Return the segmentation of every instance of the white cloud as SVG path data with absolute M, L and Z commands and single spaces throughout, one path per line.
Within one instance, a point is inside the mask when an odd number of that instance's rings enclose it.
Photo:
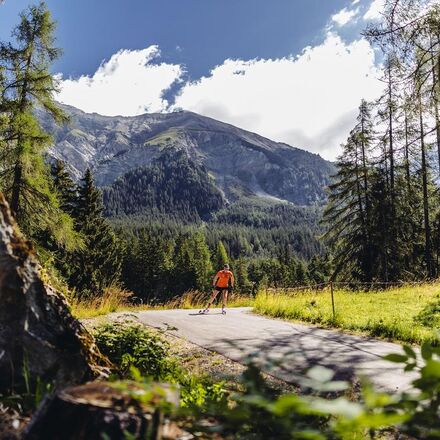
M 229 59 L 211 71 L 210 75 L 197 81 L 185 84 L 177 98 L 174 108 L 181 108 L 197 112 L 241 127 L 256 132 L 272 139 L 317 152 L 327 158 L 332 159 L 339 153 L 341 144 L 346 138 L 355 121 L 358 107 L 362 98 L 369 100 L 378 97 L 382 86 L 378 80 L 373 50 L 367 41 L 362 39 L 346 45 L 339 36 L 329 33 L 325 41 L 319 46 L 306 48 L 300 56 L 277 59 L 262 59 L 246 61 Z
M 193 82 L 182 83 L 184 67 L 179 65 L 160 63 L 160 52 L 157 46 L 135 51 L 121 50 L 101 65 L 93 75 L 80 77 L 76 79 L 61 79 L 61 91 L 56 99 L 86 111 L 107 115 L 135 115 L 147 112 L 166 112 L 180 108 L 196 112 L 256 132 L 274 140 L 286 143 L 318 153 L 329 159 L 335 158 L 354 123 L 361 98 L 374 99 L 380 94 L 381 85 L 378 81 L 373 49 L 366 40 L 362 39 L 347 44 L 335 33 L 328 33 L 324 42 L 318 46 L 306 48 L 297 58 L 292 56 L 279 59 L 227 60 L 212 70 L 209 75 Z M 171 107 L 163 95 L 177 80 L 182 86 Z
M 93 76 L 82 76 L 76 79 L 61 79 L 61 90 L 57 97 L 60 102 L 72 105 L 87 112 L 94 112 L 104 115 L 135 115 L 147 112 L 162 112 L 168 107 L 168 102 L 163 98 L 163 94 L 175 81 L 179 80 L 183 72 L 182 66 L 162 63 L 157 65 L 151 62 L 161 55 L 158 46 L 151 46 L 142 50 L 121 50 L 112 56 L 109 60 L 102 63 Z
M 383 10 L 384 10 L 385 0 L 373 0 L 369 8 L 363 17 L 365 21 L 366 20 L 376 20 L 381 18 Z
M 346 8 L 344 8 L 335 14 L 330 19 L 340 27 L 344 26 L 353 20 L 357 15 L 360 9 L 350 10 Z

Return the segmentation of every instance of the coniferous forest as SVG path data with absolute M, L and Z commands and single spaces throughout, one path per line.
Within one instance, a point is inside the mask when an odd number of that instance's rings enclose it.
M 430 6 L 426 1 L 386 1 L 382 24 L 366 29 L 365 36 L 381 51 L 383 94 L 377 102 L 361 102 L 357 122 L 343 147 L 343 151 L 337 163 L 338 171 L 329 189 L 329 201 L 324 214 L 326 229 L 324 236 L 333 252 L 335 271 L 344 277 L 366 282 L 429 279 L 437 278 L 439 271 L 440 232 L 439 190 L 440 154 L 440 122 L 438 105 L 440 97 L 439 14 L 438 6 Z
M 51 65 L 61 54 L 54 41 L 54 24 L 44 3 L 24 13 L 11 39 L 0 46 L 1 128 L 1 187 L 24 233 L 33 241 L 47 268 L 80 297 L 97 295 L 110 285 L 119 284 L 143 299 L 166 300 L 187 290 L 208 288 L 210 276 L 217 270 L 218 249 L 223 248 L 232 267 L 239 273 L 237 288 L 244 292 L 254 292 L 263 285 L 281 287 L 320 283 L 330 278 L 364 282 L 433 279 L 439 274 L 440 211 L 438 202 L 440 159 L 440 118 L 438 108 L 440 96 L 440 67 L 437 7 L 428 7 L 422 0 L 387 1 L 384 17 L 380 24 L 365 30 L 365 36 L 381 53 L 383 95 L 375 102 L 361 101 L 357 120 L 336 164 L 337 169 L 328 190 L 328 206 L 302 207 L 244 196 L 227 206 L 202 167 L 186 157 L 184 153 L 171 151 L 160 158 L 151 168 L 132 172 L 101 191 L 95 185 L 92 171 L 87 171 L 80 182 L 73 180 L 65 163 L 48 159 L 45 152 L 53 140 L 41 125 L 36 113 L 42 109 L 58 124 L 66 123 L 68 119 L 53 97 L 58 83 L 51 73 Z

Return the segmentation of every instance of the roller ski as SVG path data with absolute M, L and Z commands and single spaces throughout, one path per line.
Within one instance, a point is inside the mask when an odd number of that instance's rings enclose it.
M 199 312 L 197 312 L 201 315 L 204 315 L 209 313 L 210 309 L 209 311 L 209 308 L 204 309 L 199 310 Z

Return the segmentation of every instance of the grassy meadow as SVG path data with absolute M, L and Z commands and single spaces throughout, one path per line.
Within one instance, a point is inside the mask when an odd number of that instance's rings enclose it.
M 336 315 L 335 319 L 333 318 L 330 288 L 319 291 L 287 292 L 279 292 L 259 293 L 254 303 L 254 312 L 267 316 L 289 320 L 305 322 L 331 328 L 339 328 L 345 330 L 398 341 L 418 344 L 424 341 L 439 341 L 436 331 L 440 326 L 440 283 L 432 284 L 409 285 L 402 287 L 378 291 L 356 292 L 349 290 L 335 289 L 334 294 Z
M 397 341 L 419 344 L 425 341 L 439 341 L 438 331 L 440 330 L 440 283 L 429 283 L 375 291 L 358 291 L 335 289 L 334 294 L 336 317 L 333 318 L 330 289 L 300 291 L 284 290 L 260 292 L 255 299 L 248 296 L 232 295 L 228 303 L 228 307 L 253 307 L 254 312 L 266 316 L 307 323 L 329 328 L 338 328 L 344 330 Z M 87 301 L 77 301 L 72 304 L 73 314 L 80 319 L 91 318 L 114 312 L 171 309 L 196 309 L 205 306 L 209 295 L 203 293 L 192 291 L 162 304 L 131 305 L 128 300 L 130 292 L 117 288 L 109 288 L 103 296 Z

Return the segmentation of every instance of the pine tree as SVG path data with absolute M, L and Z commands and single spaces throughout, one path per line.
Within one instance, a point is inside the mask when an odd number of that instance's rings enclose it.
M 70 215 L 75 216 L 76 209 L 77 195 L 77 189 L 75 184 L 73 180 L 67 170 L 64 162 L 60 160 L 56 160 L 54 164 L 52 164 L 51 171 L 52 176 L 56 192 L 57 192 L 59 201 L 60 203 L 60 207 L 62 210 Z
M 100 293 L 107 287 L 119 279 L 121 264 L 121 249 L 111 228 L 102 215 L 103 209 L 100 191 L 95 187 L 91 171 L 87 170 L 81 184 L 78 189 L 78 200 L 76 216 L 76 228 L 82 235 L 84 239 L 84 247 L 75 253 L 75 271 L 72 277 L 72 284 L 81 295 L 95 295 Z
M 217 245 L 217 247 L 214 260 L 214 269 L 216 270 L 220 270 L 225 264 L 229 263 L 229 258 L 225 247 L 222 241 L 220 240 Z
M 308 284 L 310 280 L 309 280 L 307 272 L 307 268 L 305 264 L 302 260 L 298 260 L 296 263 L 296 267 L 295 274 L 296 284 L 299 286 L 304 286 Z
M 49 170 L 44 158 L 44 151 L 51 142 L 51 137 L 41 128 L 35 113 L 37 107 L 48 113 L 59 123 L 66 119 L 54 100 L 54 93 L 57 89 L 57 83 L 49 70 L 52 63 L 61 53 L 54 45 L 54 33 L 55 25 L 45 4 L 41 3 L 37 6 L 32 6 L 22 14 L 20 23 L 13 32 L 14 44 L 0 43 L 0 68 L 4 88 L 0 102 L 0 113 L 4 122 L 0 136 L 2 140 L 0 156 L 1 162 L 0 186 L 5 194 L 20 225 L 30 237 L 35 236 L 40 231 L 47 229 L 59 240 L 67 243 L 73 240 L 69 219 L 60 212 L 56 196 L 52 190 Z
M 430 211 L 429 204 L 429 192 L 428 188 L 429 182 L 427 158 L 427 150 L 425 136 L 425 132 L 423 114 L 422 100 L 419 91 L 418 97 L 420 128 L 420 139 L 421 161 L 422 189 L 423 187 L 423 211 L 425 239 L 425 262 L 428 276 L 433 279 L 434 273 L 433 258 L 432 253 L 431 230 L 430 218 L 429 211 Z
M 250 294 L 252 291 L 252 284 L 249 279 L 248 268 L 248 264 L 243 258 L 239 258 L 234 262 L 233 269 L 235 277 L 235 285 L 242 294 Z
M 183 236 L 178 237 L 175 252 L 175 257 L 173 263 L 173 281 L 174 291 L 179 294 L 192 290 L 196 290 L 205 291 L 209 290 L 211 279 L 213 272 L 211 261 L 211 257 L 204 234 L 199 231 L 191 235 Z
M 361 106 L 357 125 L 350 135 L 337 164 L 337 172 L 334 183 L 329 186 L 330 191 L 329 202 L 324 213 L 324 221 L 328 226 L 328 231 L 324 236 L 335 251 L 336 272 L 345 268 L 347 276 L 367 281 L 372 280 L 374 263 L 373 248 L 371 237 L 371 205 L 369 183 L 369 170 L 366 155 L 373 137 L 371 118 L 367 104 L 363 102 Z
M 147 298 L 147 303 L 153 298 L 159 298 L 164 301 L 172 296 L 172 292 L 168 290 L 168 281 L 172 269 L 171 250 L 168 242 L 157 237 L 152 237 L 146 234 L 142 234 L 140 238 L 140 242 L 136 265 L 138 269 L 138 276 L 142 281 L 142 288 L 137 295 L 143 298 Z

